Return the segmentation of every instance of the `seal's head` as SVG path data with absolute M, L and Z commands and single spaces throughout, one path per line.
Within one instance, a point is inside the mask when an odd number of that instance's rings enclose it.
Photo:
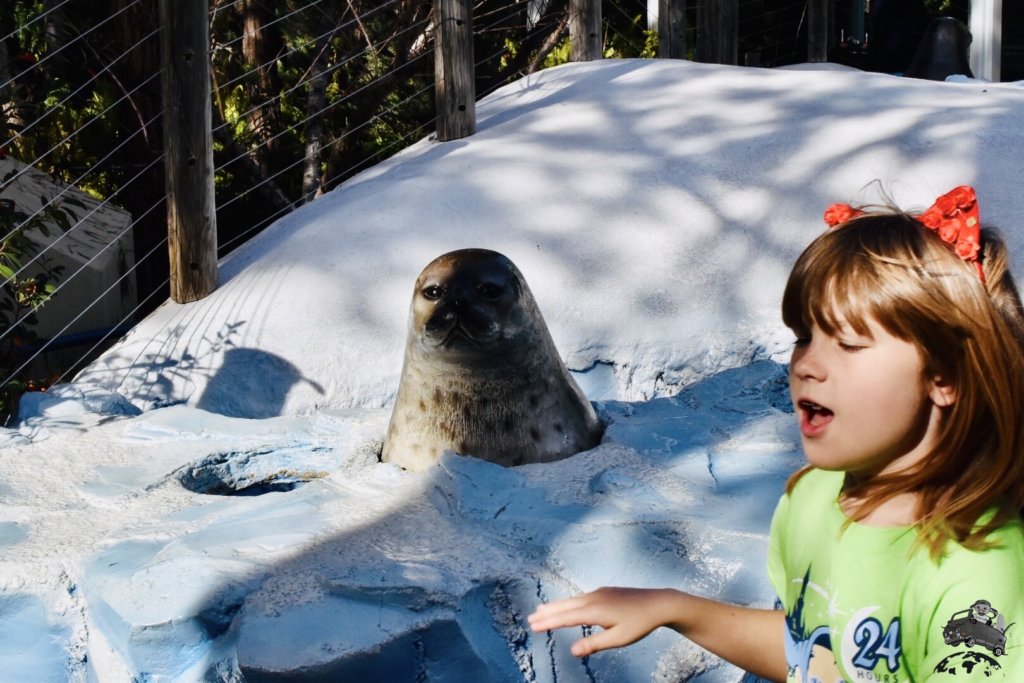
M 432 352 L 442 357 L 449 356 L 462 363 L 491 358 L 495 353 L 515 346 L 519 337 L 533 327 L 536 307 L 521 275 L 509 259 L 497 252 L 481 249 L 466 249 L 441 255 L 425 267 L 416 282 L 412 305 L 410 340 L 426 352 Z
M 553 461 L 596 446 L 603 430 L 590 403 L 562 363 L 539 310 L 521 273 L 505 255 L 484 249 L 467 249 L 444 254 L 425 266 L 414 287 L 404 363 L 398 393 L 382 452 L 382 459 L 412 470 L 423 470 L 436 462 L 445 449 L 506 465 Z

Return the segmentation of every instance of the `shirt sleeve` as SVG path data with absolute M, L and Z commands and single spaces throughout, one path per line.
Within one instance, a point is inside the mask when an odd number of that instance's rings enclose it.
M 1024 569 L 1024 543 L 1019 519 L 999 530 L 994 536 L 998 546 L 982 551 L 969 551 L 959 546 L 918 581 L 915 591 L 924 616 L 917 622 L 924 632 L 916 635 L 925 653 L 917 669 L 921 683 L 995 681 L 1024 682 Z

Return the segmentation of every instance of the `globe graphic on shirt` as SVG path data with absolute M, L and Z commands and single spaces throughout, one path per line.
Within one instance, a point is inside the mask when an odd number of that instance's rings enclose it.
M 1001 668 L 997 661 L 984 653 L 973 651 L 953 653 L 941 661 L 934 669 L 935 674 L 945 674 L 952 680 L 960 676 L 983 676 L 988 677 L 1001 670 Z

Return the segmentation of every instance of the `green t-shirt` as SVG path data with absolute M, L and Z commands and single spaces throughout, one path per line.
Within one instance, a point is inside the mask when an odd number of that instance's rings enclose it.
M 1024 528 L 1019 516 L 988 537 L 998 545 L 982 552 L 971 551 L 951 542 L 937 565 L 923 546 L 913 547 L 916 533 L 912 527 L 884 528 L 852 523 L 844 530 L 845 517 L 837 502 L 845 474 L 811 469 L 779 503 L 772 522 L 768 572 L 786 613 L 786 653 L 790 682 L 809 683 L 909 683 L 1024 682 Z

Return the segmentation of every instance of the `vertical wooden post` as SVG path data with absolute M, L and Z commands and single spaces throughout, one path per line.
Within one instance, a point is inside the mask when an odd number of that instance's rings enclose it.
M 658 13 L 658 37 L 659 41 L 658 54 L 659 58 L 686 59 L 686 27 L 685 0 L 659 0 Z
M 601 32 L 602 17 L 601 8 L 601 0 L 570 0 L 569 27 L 570 31 L 570 61 L 589 61 L 602 59 L 603 54 L 603 42 Z
M 698 58 L 700 62 L 734 65 L 738 64 L 738 0 L 705 0 L 700 12 L 698 40 Z
M 162 26 L 163 95 L 164 107 L 163 124 L 170 266 L 170 296 L 179 303 L 188 303 L 205 297 L 216 288 L 218 276 L 211 112 L 208 20 L 208 0 L 159 0 Z
M 828 54 L 829 25 L 828 18 L 828 0 L 808 0 L 807 5 L 808 29 L 808 52 L 807 56 L 808 62 L 828 62 Z
M 472 0 L 435 0 L 435 97 L 438 116 L 437 127 L 437 139 L 443 141 L 452 140 L 472 135 L 475 131 L 475 70 L 473 40 Z

